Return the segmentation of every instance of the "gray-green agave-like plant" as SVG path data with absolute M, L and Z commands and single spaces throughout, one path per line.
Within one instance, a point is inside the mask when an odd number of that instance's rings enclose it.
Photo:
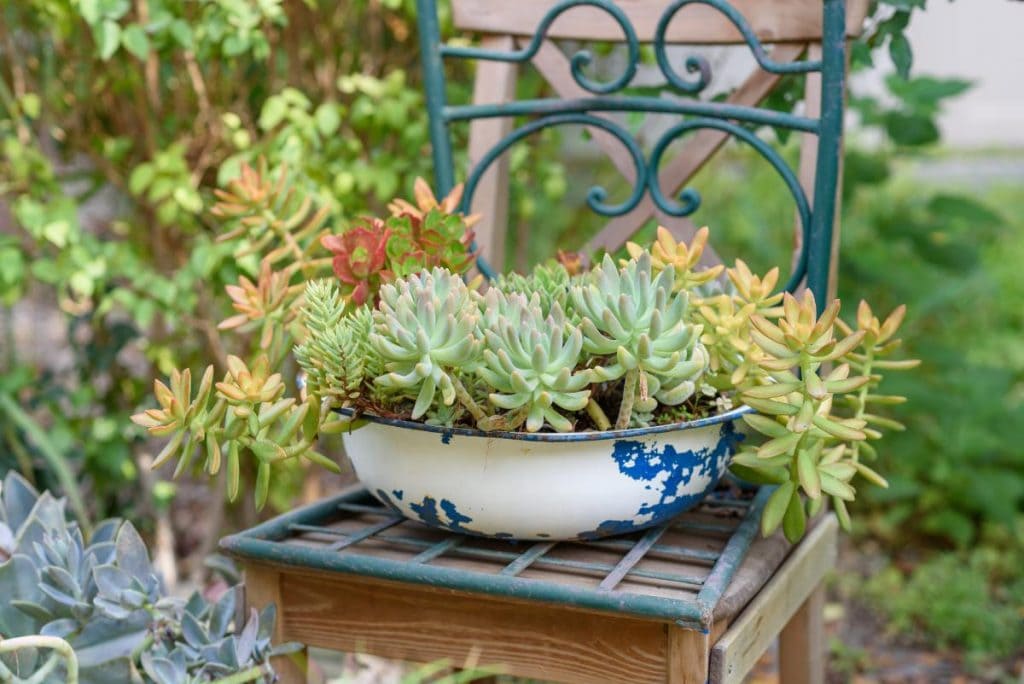
M 652 400 L 668 405 L 678 405 L 690 397 L 708 365 L 708 354 L 700 342 L 701 326 L 690 323 L 687 318 L 688 294 L 684 291 L 673 293 L 674 269 L 669 265 L 653 278 L 650 254 L 645 252 L 619 269 L 607 254 L 600 267 L 593 269 L 589 282 L 570 287 L 570 298 L 581 319 L 584 351 L 597 356 L 610 357 L 609 362 L 592 367 L 595 379 L 609 381 L 624 377 L 623 397 L 615 427 L 620 430 L 628 427 L 634 405 L 643 412 L 653 410 Z
M 450 406 L 458 399 L 463 402 L 478 421 L 484 416 L 459 379 L 459 372 L 470 372 L 475 368 L 481 346 L 474 334 L 479 314 L 478 295 L 470 290 L 460 277 L 442 268 L 435 268 L 385 285 L 381 288 L 379 308 L 373 314 L 375 327 L 370 336 L 370 342 L 383 360 L 386 372 L 374 381 L 385 390 L 416 397 L 411 417 L 418 420 L 434 403 L 439 390 L 443 404 Z
M 64 502 L 43 491 L 41 495 L 17 473 L 9 472 L 0 485 L 0 617 L 0 642 L 26 644 L 13 652 L 0 652 L 0 681 L 74 681 L 86 684 L 139 681 L 149 684 L 208 682 L 243 671 L 273 677 L 268 662 L 274 614 L 273 606 L 248 621 L 236 634 L 233 629 L 237 593 L 232 589 L 214 605 L 196 593 L 186 602 L 167 595 L 140 536 L 130 523 L 112 519 L 99 524 L 87 542 L 76 524 L 66 522 Z M 54 648 L 49 658 L 41 656 L 44 648 Z M 64 651 L 57 650 L 53 644 L 64 644 Z
M 537 293 L 529 301 L 522 293 L 504 293 L 493 287 L 485 295 L 484 306 L 487 311 L 500 312 L 494 324 L 482 332 L 487 343 L 483 353 L 484 363 L 476 370 L 481 378 L 496 390 L 489 395 L 490 403 L 513 413 L 486 419 L 485 428 L 514 429 L 525 422 L 527 431 L 536 432 L 546 423 L 559 432 L 567 432 L 573 430 L 573 423 L 556 410 L 579 411 L 586 407 L 590 397 L 590 370 L 576 370 L 583 346 L 583 337 L 579 328 L 568 323 L 560 305 L 554 302 L 548 315 L 544 315 Z

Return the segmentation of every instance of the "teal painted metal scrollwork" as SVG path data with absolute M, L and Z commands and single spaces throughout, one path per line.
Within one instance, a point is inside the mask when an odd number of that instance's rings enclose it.
M 822 0 L 822 59 L 781 63 L 773 61 L 747 21 L 727 0 L 675 0 L 666 6 L 657 23 L 653 43 L 657 66 L 671 87 L 689 96 L 703 91 L 713 78 L 709 62 L 701 56 L 688 57 L 683 66 L 695 78 L 687 79 L 672 66 L 667 55 L 667 30 L 684 7 L 701 3 L 723 14 L 736 28 L 762 69 L 779 74 L 820 72 L 822 81 L 821 116 L 813 118 L 756 107 L 686 98 L 675 99 L 621 94 L 636 74 L 640 51 L 638 35 L 625 12 L 611 0 L 561 0 L 554 3 L 541 19 L 529 43 L 520 50 L 503 51 L 441 44 L 435 0 L 417 0 L 419 32 L 437 192 L 444 195 L 456 185 L 449 127 L 454 122 L 493 117 L 530 117 L 498 142 L 468 171 L 461 209 L 469 207 L 483 173 L 512 145 L 545 128 L 564 125 L 582 125 L 604 129 L 627 149 L 636 173 L 632 190 L 624 201 L 610 205 L 605 187 L 592 187 L 586 197 L 591 210 L 606 216 L 620 216 L 635 208 L 647 192 L 658 209 L 672 216 L 690 216 L 702 202 L 697 190 L 687 187 L 674 199 L 665 194 L 659 184 L 658 169 L 668 144 L 693 130 L 718 129 L 748 144 L 775 169 L 794 198 L 803 234 L 798 260 L 785 289 L 794 290 L 805 280 L 814 293 L 820 308 L 825 307 L 838 175 L 844 88 L 845 0 Z M 564 100 L 545 98 L 481 105 L 448 105 L 445 96 L 444 58 L 526 62 L 536 55 L 555 18 L 581 5 L 604 11 L 621 27 L 627 62 L 620 75 L 607 81 L 597 81 L 583 73 L 593 57 L 584 49 L 570 57 L 570 73 L 575 82 L 592 96 Z M 777 151 L 751 131 L 750 124 L 785 128 L 819 136 L 813 200 L 806 195 L 793 170 Z M 594 112 L 636 111 L 679 114 L 683 119 L 657 139 L 648 157 L 624 127 Z M 495 274 L 482 258 L 479 269 L 490 278 Z

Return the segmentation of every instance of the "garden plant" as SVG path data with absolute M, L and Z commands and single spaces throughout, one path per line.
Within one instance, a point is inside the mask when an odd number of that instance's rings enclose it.
M 185 600 L 170 595 L 150 561 L 148 550 L 131 522 L 111 519 L 100 523 L 87 537 L 78 524 L 66 522 L 65 502 L 45 492 L 40 494 L 18 474 L 11 472 L 0 483 L 0 594 L 5 598 L 0 607 L 0 681 L 29 684 L 59 681 L 69 684 L 110 684 L 114 682 L 138 682 L 142 684 L 177 684 L 197 682 L 240 684 L 273 679 L 269 655 L 287 651 L 287 647 L 271 650 L 270 641 L 276 609 L 273 605 L 238 620 L 241 594 L 237 587 L 228 588 L 213 602 L 197 591 Z

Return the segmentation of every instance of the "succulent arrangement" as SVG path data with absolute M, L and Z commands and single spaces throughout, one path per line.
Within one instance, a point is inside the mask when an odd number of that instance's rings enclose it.
M 263 505 L 273 464 L 298 457 L 332 467 L 314 448 L 318 435 L 355 428 L 362 413 L 493 431 L 574 431 L 623 429 L 678 422 L 745 405 L 755 410 L 741 418 L 761 440 L 748 439 L 733 460 L 732 471 L 750 481 L 777 485 L 762 520 L 765 534 L 781 526 L 791 540 L 802 536 L 807 519 L 830 497 L 842 523 L 849 523 L 845 504 L 855 497 L 854 477 L 886 484 L 867 464 L 882 430 L 902 427 L 875 409 L 902 399 L 877 392 L 882 371 L 912 367 L 917 362 L 890 358 L 900 345 L 895 335 L 905 313 L 902 306 L 882 321 L 863 302 L 849 326 L 840 319 L 838 300 L 819 309 L 812 295 L 777 292 L 778 268 L 759 277 L 740 259 L 730 268 L 700 266 L 709 231 L 701 228 L 689 244 L 678 242 L 662 227 L 650 249 L 630 242 L 620 261 L 607 254 L 592 268 L 584 268 L 582 256 L 562 254 L 527 274 L 507 274 L 488 284 L 466 278 L 473 261 L 471 218 L 455 213 L 461 190 L 438 201 L 423 182 L 416 183 L 416 204 L 395 200 L 387 218 L 363 218 L 335 234 L 322 227 L 317 213 L 302 202 L 295 217 L 274 220 L 276 206 L 289 206 L 289 190 L 259 180 L 261 173 L 247 172 L 218 212 L 238 223 L 232 230 L 254 230 L 251 242 L 265 250 L 256 284 L 244 277 L 231 293 L 238 314 L 224 323 L 253 332 L 250 361 L 227 357 L 221 383 L 208 368 L 193 398 L 188 371 L 172 372 L 170 387 L 156 383 L 159 406 L 135 417 L 154 434 L 172 437 L 157 463 L 177 455 L 181 472 L 204 444 L 206 470 L 214 474 L 227 461 L 229 493 L 237 494 L 240 453 L 256 457 L 255 501 Z M 301 373 L 285 380 L 287 352 L 292 351 Z M 279 233 L 281 245 L 263 237 Z M 332 254 L 319 257 L 318 245 Z
M 12 470 L 0 484 L 0 596 L 6 597 L 0 604 L 0 681 L 93 683 L 136 682 L 147 684 L 171 684 L 228 681 L 239 683 L 273 680 L 270 640 L 276 610 L 271 606 L 258 615 L 254 610 L 243 624 L 235 617 L 241 598 L 238 587 L 230 588 L 214 603 L 195 592 L 187 601 L 168 596 L 151 564 L 146 547 L 130 521 L 108 520 L 98 525 L 87 541 L 77 523 L 67 523 L 63 501 L 38 491 Z

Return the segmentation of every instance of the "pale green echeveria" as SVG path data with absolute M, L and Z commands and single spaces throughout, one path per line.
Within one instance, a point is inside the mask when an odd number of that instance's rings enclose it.
M 665 405 L 678 405 L 690 397 L 708 364 L 708 354 L 699 340 L 703 328 L 687 321 L 688 293 L 684 291 L 673 293 L 674 269 L 667 265 L 655 278 L 652 274 L 650 254 L 644 253 L 619 269 L 607 254 L 601 265 L 593 270 L 590 281 L 570 288 L 570 300 L 581 317 L 584 351 L 597 356 L 610 357 L 609 362 L 593 367 L 594 376 L 601 381 L 615 380 L 634 370 L 639 371 L 639 410 L 650 410 L 652 398 Z
M 530 301 L 536 294 L 539 298 L 539 302 L 541 309 L 545 316 L 550 313 L 553 305 L 557 303 L 564 312 L 567 306 L 567 300 L 571 277 L 563 265 L 552 259 L 544 263 L 537 264 L 528 276 L 513 272 L 499 276 L 492 286 L 506 293 L 518 292 L 524 295 Z
M 371 333 L 370 342 L 382 357 L 386 372 L 374 381 L 384 389 L 415 396 L 412 418 L 417 419 L 423 416 L 434 403 L 438 390 L 444 404 L 450 406 L 456 401 L 456 371 L 472 371 L 479 357 L 480 345 L 474 335 L 479 314 L 478 295 L 470 291 L 460 277 L 443 268 L 434 268 L 382 286 L 379 307 L 374 313 L 375 330 Z
M 579 411 L 585 408 L 590 397 L 591 376 L 588 370 L 576 370 L 583 345 L 583 337 L 579 328 L 568 323 L 561 307 L 557 302 L 552 303 L 550 313 L 545 317 L 538 294 L 529 300 L 521 293 L 504 293 L 492 287 L 484 297 L 484 310 L 500 312 L 493 326 L 484 331 L 486 346 L 483 352 L 484 363 L 476 370 L 479 376 L 495 390 L 489 396 L 491 404 L 525 417 L 526 431 L 537 432 L 546 423 L 560 433 L 573 430 L 573 423 L 558 412 L 558 408 L 568 411 Z

